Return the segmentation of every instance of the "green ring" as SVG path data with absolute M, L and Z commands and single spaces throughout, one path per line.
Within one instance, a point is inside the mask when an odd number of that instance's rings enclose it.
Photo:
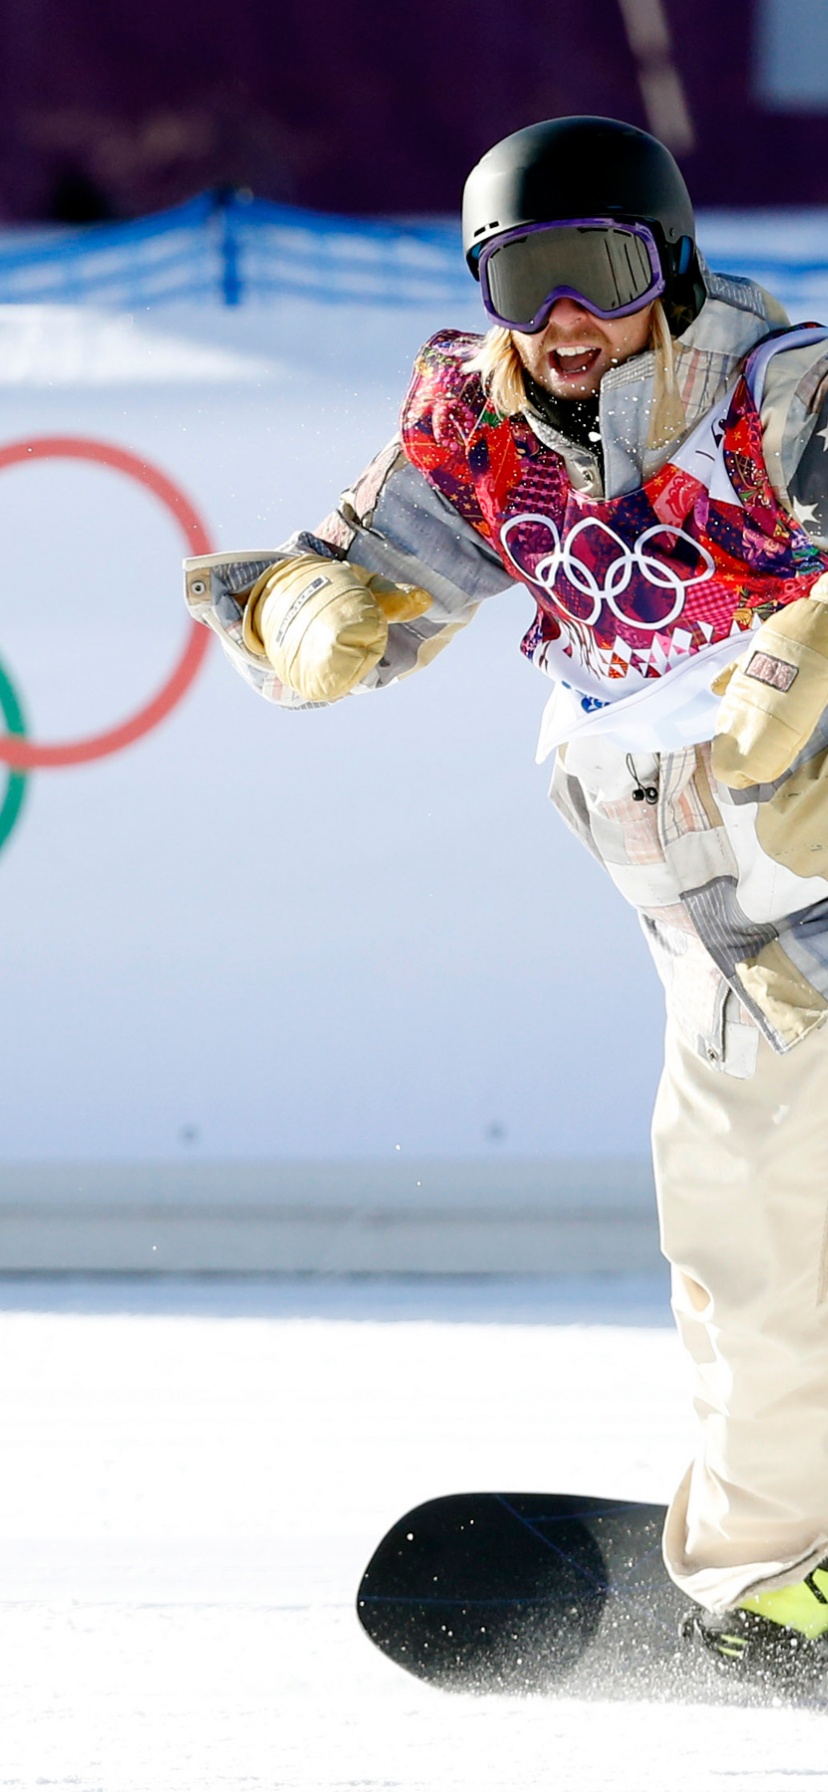
M 0 808 L 0 851 L 5 845 L 20 817 L 29 774 L 17 768 L 10 768 L 4 800 Z M 16 691 L 4 669 L 0 663 L 0 707 L 9 734 L 15 736 L 26 736 L 27 730 L 22 710 Z

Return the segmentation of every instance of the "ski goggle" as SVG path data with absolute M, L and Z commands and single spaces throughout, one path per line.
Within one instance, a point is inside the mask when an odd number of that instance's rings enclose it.
M 492 319 L 503 326 L 529 335 L 542 330 L 557 299 L 571 297 L 597 317 L 609 320 L 634 313 L 656 299 L 666 287 L 655 239 L 648 226 L 595 218 L 527 225 L 508 231 L 482 247 L 478 267 L 484 306 Z

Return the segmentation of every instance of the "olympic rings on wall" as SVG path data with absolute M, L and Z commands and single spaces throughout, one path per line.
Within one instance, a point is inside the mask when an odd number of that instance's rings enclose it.
M 5 794 L 0 809 L 0 851 L 7 842 L 20 816 L 28 781 L 28 773 L 9 767 Z M 0 710 L 10 735 L 20 737 L 26 735 L 25 722 L 19 698 L 5 669 L 0 664 Z
M 157 693 L 122 723 L 97 734 L 72 741 L 44 744 L 24 738 L 22 720 L 19 727 L 12 721 L 0 679 L 0 703 L 8 731 L 0 740 L 0 761 L 17 771 L 59 767 L 84 763 L 116 753 L 148 733 L 174 709 L 196 677 L 211 643 L 209 632 L 199 624 L 190 621 L 183 652 Z M 186 495 L 165 473 L 138 455 L 105 441 L 71 436 L 53 436 L 21 441 L 0 449 L 0 471 L 9 466 L 47 459 L 66 459 L 92 462 L 128 476 L 156 496 L 181 527 L 189 555 L 212 552 L 212 543 L 205 524 Z M 9 804 L 13 781 L 10 777 L 4 808 Z

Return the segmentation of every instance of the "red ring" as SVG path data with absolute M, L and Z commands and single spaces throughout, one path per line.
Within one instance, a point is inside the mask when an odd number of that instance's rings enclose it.
M 210 632 L 194 621 L 188 630 L 185 647 L 171 675 L 151 700 L 120 725 L 78 741 L 41 745 L 24 738 L 7 735 L 0 737 L 0 762 L 19 769 L 54 767 L 84 763 L 110 755 L 135 742 L 162 721 L 178 703 L 194 679 L 210 645 Z M 133 478 L 159 498 L 181 526 L 190 554 L 211 553 L 212 545 L 204 522 L 181 490 L 156 467 L 128 451 L 108 443 L 69 436 L 51 436 L 18 442 L 0 449 L 0 469 L 22 462 L 58 458 L 98 462 Z

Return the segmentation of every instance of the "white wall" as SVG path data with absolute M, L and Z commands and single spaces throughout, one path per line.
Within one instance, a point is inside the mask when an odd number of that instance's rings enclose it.
M 547 687 L 517 652 L 531 600 L 516 590 L 497 600 L 429 672 L 375 698 L 353 699 L 324 714 L 280 714 L 254 697 L 214 649 L 190 694 L 164 725 L 118 757 L 32 776 L 22 820 L 0 855 L 0 888 L 6 945 L 0 1021 L 0 1159 L 98 1159 L 434 1155 L 644 1153 L 663 1023 L 660 993 L 634 918 L 552 812 L 532 753 Z M 147 314 L 130 319 L 23 308 L 0 315 L 0 444 L 62 432 L 103 439 L 147 457 L 179 482 L 204 515 L 216 546 L 270 547 L 296 526 L 317 522 L 341 487 L 391 431 L 413 348 L 443 318 L 323 306 L 263 312 Z M 0 654 L 39 740 L 78 735 L 121 719 L 158 685 L 180 651 L 187 625 L 180 597 L 181 534 L 153 497 L 108 469 L 51 461 L 0 471 Z

